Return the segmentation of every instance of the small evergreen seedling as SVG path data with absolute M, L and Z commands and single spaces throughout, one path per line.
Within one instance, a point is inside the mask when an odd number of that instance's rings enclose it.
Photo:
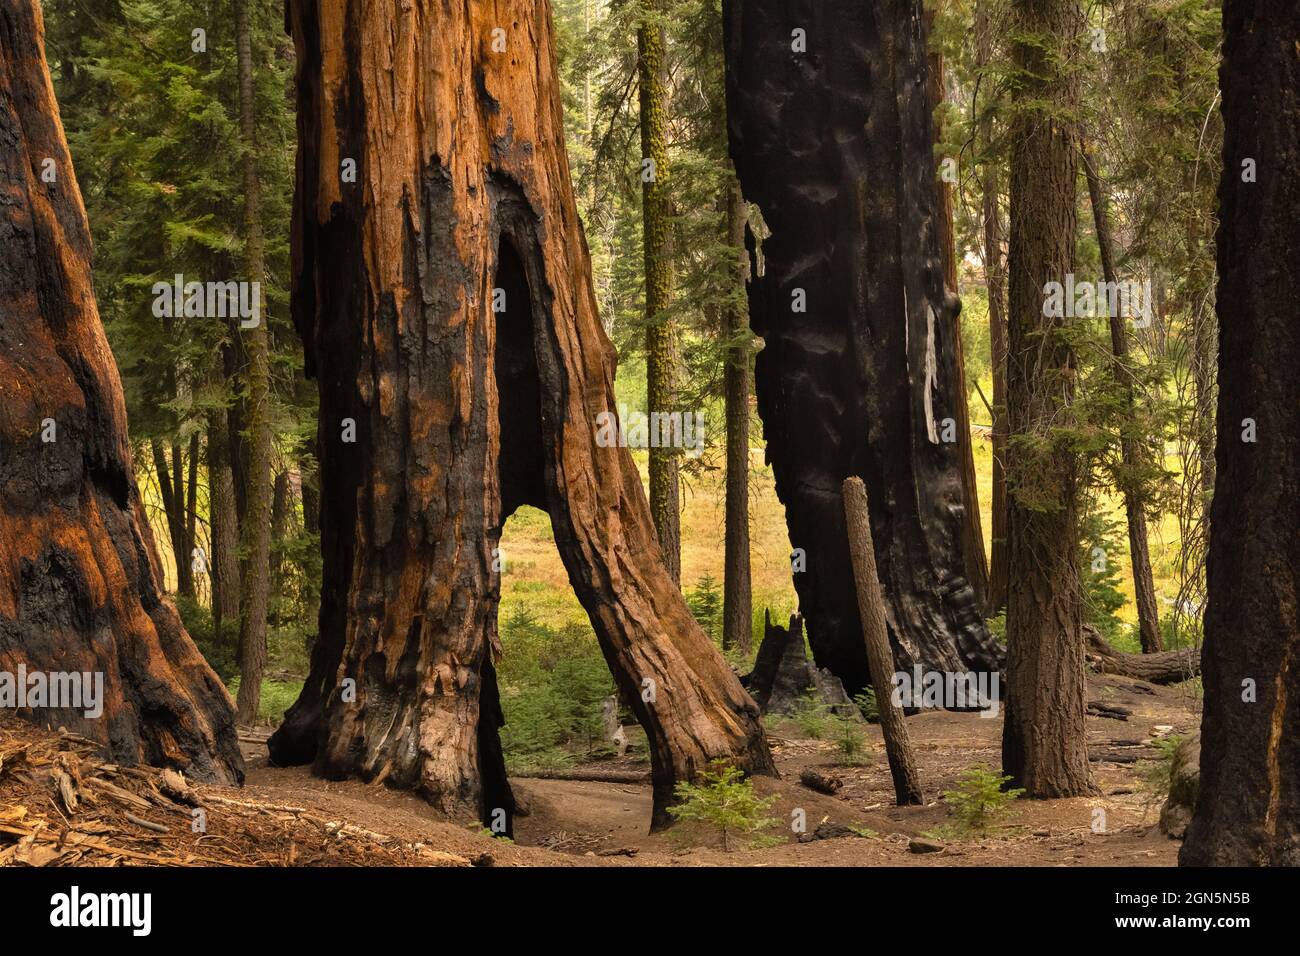
M 791 718 L 805 738 L 819 740 L 827 733 L 829 707 L 822 703 L 815 689 L 810 689 L 799 702 L 796 710 L 791 714 Z
M 877 723 L 879 719 L 879 711 L 875 693 L 873 688 L 869 687 L 853 697 L 854 702 L 858 707 L 864 719 L 871 723 Z
M 866 762 L 867 744 L 866 737 L 854 719 L 838 714 L 833 714 L 833 740 L 839 753 L 840 763 L 845 766 L 856 766 Z
M 700 783 L 681 782 L 675 786 L 675 795 L 681 802 L 667 810 L 678 821 L 698 823 L 719 831 L 723 851 L 731 851 L 733 839 L 748 837 L 747 844 L 764 842 L 761 831 L 777 825 L 778 820 L 764 816 L 764 812 L 775 802 L 775 797 L 761 798 L 754 791 L 753 781 L 743 778 L 742 772 L 725 760 L 714 760 L 709 769 L 700 773 Z
M 967 830 L 982 832 L 998 819 L 1004 815 L 1013 801 L 1026 791 L 1022 788 L 1004 789 L 1005 784 L 1011 780 L 1010 776 L 1002 775 L 984 767 L 973 767 L 964 772 L 960 778 L 956 789 L 942 793 L 944 801 L 950 805 L 960 825 Z

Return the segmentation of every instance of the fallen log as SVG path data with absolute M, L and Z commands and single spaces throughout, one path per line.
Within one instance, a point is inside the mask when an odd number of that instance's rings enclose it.
M 1152 683 L 1165 685 L 1182 682 L 1200 674 L 1200 648 L 1190 648 L 1146 654 L 1133 654 L 1116 651 L 1094 627 L 1085 626 L 1086 655 L 1089 665 L 1099 673 L 1120 675 Z
M 1091 715 L 1123 721 L 1127 721 L 1132 714 L 1131 710 L 1121 706 L 1098 701 L 1090 701 L 1087 705 L 1086 712 Z
M 801 784 L 817 792 L 834 796 L 843 786 L 843 780 L 839 777 L 832 774 L 823 773 L 811 768 L 802 771 L 800 778 Z

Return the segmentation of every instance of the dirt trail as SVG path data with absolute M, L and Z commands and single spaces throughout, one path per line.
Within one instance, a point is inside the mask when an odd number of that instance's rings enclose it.
M 878 726 L 868 726 L 869 751 L 862 766 L 840 767 L 834 743 L 800 738 L 794 723 L 781 723 L 770 738 L 782 779 L 756 778 L 756 790 L 773 798 L 770 847 L 728 852 L 711 845 L 685 845 L 683 827 L 650 836 L 650 783 L 517 777 L 512 781 L 522 806 L 515 820 L 515 843 L 491 838 L 476 821 L 448 821 L 415 795 L 355 781 L 330 782 L 313 777 L 307 768 L 272 768 L 261 733 L 246 734 L 242 742 L 249 772 L 244 788 L 193 786 L 172 771 L 121 767 L 102 761 L 91 741 L 24 723 L 0 712 L 0 865 L 383 865 L 387 866 L 974 865 L 1175 865 L 1178 844 L 1158 832 L 1158 810 L 1142 778 L 1159 752 L 1150 744 L 1156 736 L 1192 732 L 1199 722 L 1198 703 L 1187 689 L 1145 686 L 1124 677 L 1092 677 L 1087 699 L 1128 719 L 1087 718 L 1097 795 L 1091 797 L 1048 801 L 1017 800 L 1002 826 L 978 839 L 934 832 L 951 823 L 948 808 L 939 798 L 972 765 L 998 766 L 1001 719 L 931 710 L 908 719 L 928 804 L 897 808 Z M 578 772 L 635 781 L 646 773 L 645 764 L 628 759 L 588 764 Z M 814 792 L 798 782 L 805 768 L 835 773 L 844 783 L 835 797 Z M 921 835 L 934 844 L 934 852 L 914 853 L 910 839 Z M 802 838 L 790 826 L 799 817 L 807 821 Z
M 1197 727 L 1199 704 L 1185 688 L 1148 687 L 1126 678 L 1098 677 L 1090 679 L 1088 700 L 1132 711 L 1127 722 L 1090 715 L 1087 724 L 1094 774 L 1100 793 L 1095 797 L 1048 801 L 1017 801 L 1004 827 L 980 839 L 944 839 L 942 851 L 919 854 L 909 850 L 909 839 L 942 827 L 950 818 L 938 794 L 954 786 L 963 770 L 977 764 L 998 765 L 1002 721 L 972 714 L 931 711 L 908 719 L 929 803 L 925 807 L 893 807 L 893 792 L 878 726 L 867 727 L 870 749 L 865 767 L 837 767 L 833 743 L 798 738 L 793 725 L 783 723 L 772 740 L 782 780 L 758 779 L 758 791 L 777 798 L 769 813 L 782 824 L 771 832 L 785 837 L 783 845 L 726 853 L 710 847 L 683 848 L 677 834 L 648 834 L 652 795 L 648 784 L 556 779 L 513 778 L 524 811 L 515 818 L 515 845 L 483 835 L 478 825 L 449 823 L 415 796 L 353 781 L 329 782 L 313 778 L 305 768 L 268 767 L 264 747 L 253 741 L 244 743 L 250 771 L 241 799 L 295 805 L 373 831 L 495 865 L 1080 865 L 1173 866 L 1179 844 L 1158 832 L 1158 811 L 1142 782 L 1143 760 L 1156 756 L 1149 742 L 1159 733 L 1186 734 Z M 809 832 L 823 822 L 874 831 L 875 837 L 847 836 L 801 843 L 788 828 L 795 809 L 803 810 Z M 799 773 L 808 766 L 835 772 L 845 787 L 833 798 L 799 785 Z M 1098 807 L 1104 812 L 1104 832 L 1094 830 Z M 619 770 L 645 769 L 643 765 L 625 764 Z M 616 765 L 606 762 L 594 766 L 607 771 Z

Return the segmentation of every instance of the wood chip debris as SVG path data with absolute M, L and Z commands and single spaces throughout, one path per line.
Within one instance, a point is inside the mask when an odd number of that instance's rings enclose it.
M 0 720 L 0 866 L 110 866 L 133 865 L 178 866 L 306 866 L 331 865 L 428 866 L 471 866 L 471 859 L 337 820 L 328 820 L 300 808 L 227 797 L 215 792 L 226 788 L 195 787 L 175 768 L 123 767 L 101 757 L 99 744 L 73 733 L 46 731 L 14 719 Z

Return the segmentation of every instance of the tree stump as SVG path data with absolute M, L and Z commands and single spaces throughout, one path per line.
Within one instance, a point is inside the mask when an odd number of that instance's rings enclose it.
M 751 673 L 742 677 L 742 682 L 764 714 L 793 714 L 804 706 L 810 694 L 821 705 L 837 716 L 865 723 L 858 707 L 848 696 L 838 678 L 826 669 L 817 667 L 806 655 L 801 615 L 791 614 L 788 629 L 771 623 L 770 609 L 765 612 L 765 633 Z

